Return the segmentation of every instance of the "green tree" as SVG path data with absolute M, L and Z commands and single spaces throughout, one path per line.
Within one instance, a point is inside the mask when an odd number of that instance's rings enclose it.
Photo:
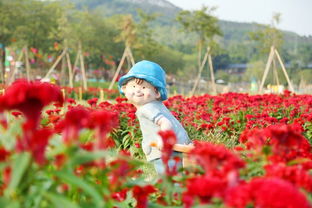
M 4 81 L 4 72 L 5 48 L 10 45 L 14 42 L 16 41 L 16 40 L 13 35 L 16 27 L 22 20 L 21 15 L 23 10 L 22 5 L 23 0 L 1 0 L 0 3 L 0 45 L 1 43 L 0 52 L 0 67 L 1 79 L 3 83 Z
M 279 13 L 274 13 L 271 21 L 271 25 L 258 25 L 259 29 L 253 32 L 250 32 L 249 35 L 251 40 L 255 41 L 257 45 L 256 46 L 258 50 L 258 55 L 262 56 L 268 54 L 270 50 L 271 46 L 273 46 L 278 49 L 280 49 L 283 43 L 283 36 L 282 32 L 278 29 L 277 30 L 277 25 L 280 23 L 281 19 L 281 14 Z
M 180 12 L 177 16 L 177 20 L 183 27 L 183 31 L 189 32 L 196 33 L 198 38 L 197 40 L 198 54 L 198 59 L 197 57 L 199 70 L 198 78 L 201 76 L 201 72 L 202 54 L 203 49 L 206 50 L 206 47 L 203 46 L 207 45 L 212 48 L 216 46 L 216 44 L 214 41 L 214 37 L 218 35 L 222 35 L 221 31 L 218 24 L 218 19 L 211 14 L 216 8 L 214 7 L 210 8 L 203 6 L 201 10 L 189 11 L 185 10 Z M 196 89 L 196 81 L 193 89 Z M 213 51 L 213 49 L 210 50 Z
M 186 10 L 181 11 L 177 16 L 177 21 L 183 26 L 183 30 L 186 32 L 193 32 L 197 34 L 198 58 L 198 65 L 200 65 L 203 46 L 208 42 L 208 44 L 212 44 L 214 36 L 218 35 L 222 35 L 222 33 L 218 25 L 218 19 L 212 15 L 212 13 L 216 8 L 214 7 L 210 8 L 203 6 L 201 10 L 190 11 Z
M 258 53 L 256 53 L 255 57 L 259 58 L 266 57 L 273 48 L 273 54 L 269 54 L 272 55 L 272 59 L 273 67 L 272 73 L 270 73 L 269 72 L 267 81 L 269 81 L 274 80 L 275 84 L 279 85 L 280 81 L 281 73 L 277 71 L 275 51 L 275 49 L 281 49 L 283 42 L 283 37 L 282 33 L 278 28 L 277 30 L 277 26 L 280 22 L 281 13 L 275 13 L 272 18 L 271 25 L 266 25 L 258 30 L 250 33 L 250 38 L 255 41 L 257 49 L 258 49 Z M 251 74 L 250 70 L 249 72 L 245 74 Z M 262 86 L 261 84 L 260 89 Z
M 52 30 L 58 27 L 58 21 L 57 23 L 58 15 L 60 14 L 59 10 L 61 6 L 59 2 L 54 2 L 50 3 L 31 0 L 21 2 L 21 9 L 23 10 L 20 14 L 20 18 L 21 20 L 15 28 L 13 36 L 16 40 L 16 45 L 20 47 L 27 45 L 27 46 L 36 48 L 41 49 L 47 52 L 51 47 L 53 40 L 48 38 Z
M 141 47 L 136 50 L 139 57 L 142 57 L 142 59 L 149 59 L 160 52 L 157 50 L 162 46 L 153 39 L 153 34 L 154 30 L 150 27 L 151 22 L 155 20 L 158 16 L 157 14 L 149 14 L 145 13 L 141 8 L 137 10 L 139 18 L 139 21 L 136 26 L 137 27 L 138 41 L 140 43 Z
M 139 48 L 143 46 L 143 45 L 138 42 L 137 27 L 132 17 L 132 15 L 123 15 L 125 16 L 121 16 L 120 19 L 121 24 L 117 24 L 117 27 L 120 31 L 119 35 L 114 39 L 116 43 L 117 42 L 122 42 L 124 43 L 126 47 L 133 48 Z

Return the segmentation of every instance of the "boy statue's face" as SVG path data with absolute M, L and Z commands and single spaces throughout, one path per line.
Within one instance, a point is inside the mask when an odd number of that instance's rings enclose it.
M 122 89 L 126 97 L 129 101 L 129 102 L 133 104 L 137 107 L 139 107 L 145 104 L 158 99 L 160 98 L 160 93 L 156 90 L 154 86 L 144 80 L 140 82 L 138 82 L 134 79 L 132 79 L 123 86 L 122 85 Z

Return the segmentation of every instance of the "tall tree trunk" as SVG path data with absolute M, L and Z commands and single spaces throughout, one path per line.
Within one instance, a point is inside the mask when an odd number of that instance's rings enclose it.
M 82 50 L 82 45 L 80 41 L 79 40 L 79 45 L 80 61 L 80 65 L 82 77 L 83 87 L 84 90 L 87 90 L 87 80 L 85 68 L 84 64 L 84 60 Z

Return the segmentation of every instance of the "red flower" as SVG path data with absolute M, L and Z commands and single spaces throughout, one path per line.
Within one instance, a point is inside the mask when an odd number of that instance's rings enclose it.
M 192 149 L 190 153 L 190 157 L 195 159 L 198 163 L 200 165 L 204 168 L 205 172 L 205 174 L 214 175 L 222 175 L 224 176 L 229 174 L 233 171 L 236 172 L 245 165 L 243 161 L 237 156 L 225 147 L 226 146 L 221 145 L 217 145 L 206 142 L 203 142 L 195 141 L 195 148 Z
M 11 114 L 15 117 L 18 118 L 22 113 L 17 111 L 13 111 Z
M 69 189 L 69 185 L 67 184 L 60 184 L 59 186 L 58 184 L 57 191 L 62 194 L 68 191 Z
M 90 113 L 90 117 L 89 122 L 88 124 L 89 128 L 97 130 L 96 131 L 96 144 L 95 148 L 97 149 L 101 149 L 109 147 L 114 146 L 114 142 L 111 138 L 107 138 L 107 133 L 109 133 L 113 128 L 117 127 L 119 122 L 118 115 L 117 113 L 111 112 L 104 110 L 97 110 Z
M 93 98 L 91 99 L 90 99 L 87 101 L 88 103 L 91 107 L 95 107 L 97 103 L 98 99 L 99 98 Z
M 5 115 L 3 114 L 1 108 L 0 111 L 0 125 L 5 129 L 9 128 L 8 127 L 8 123 Z
M 127 177 L 135 176 L 133 175 L 136 174 L 135 167 L 133 164 L 128 161 L 124 159 L 116 159 L 109 164 L 112 169 L 111 170 L 109 174 L 110 176 L 110 183 L 111 187 L 113 190 L 121 186 L 125 178 Z
M 132 192 L 133 190 L 133 197 L 136 199 L 137 203 L 137 208 L 146 208 L 148 204 L 148 196 L 152 193 L 156 192 L 156 189 L 151 185 L 147 185 L 143 187 L 139 186 L 135 185 L 137 186 L 134 186 Z
M 215 197 L 219 197 L 223 196 L 223 192 L 225 191 L 227 186 L 227 182 L 225 180 L 218 178 L 214 177 L 200 176 L 199 177 L 193 178 L 187 181 L 187 191 L 183 193 L 183 201 L 185 205 L 185 207 L 191 207 L 193 203 L 196 198 L 199 198 L 201 203 L 209 203 L 212 198 Z
M 65 101 L 72 105 L 77 103 L 76 102 L 74 99 L 70 98 L 69 98 Z
M 311 207 L 308 201 L 304 195 L 295 187 L 291 184 L 283 180 L 275 178 L 261 178 L 252 180 L 251 184 L 251 188 L 254 192 L 255 204 L 259 207 L 263 207 L 282 208 L 286 207 L 291 208 L 306 208 Z
M 273 152 L 274 154 L 279 156 L 287 161 L 291 160 L 297 157 L 305 157 L 309 155 L 311 155 L 311 151 L 312 149 L 307 139 L 301 135 L 301 133 L 296 126 L 288 125 L 278 125 L 274 126 L 271 126 L 267 128 L 271 131 L 268 132 L 268 137 L 270 137 L 272 141 L 271 143 L 273 146 Z
M 249 184 L 243 183 L 242 183 L 235 187 L 230 187 L 232 188 L 228 189 L 225 195 L 225 201 L 228 206 L 234 208 L 246 208 L 248 204 L 252 204 L 252 196 Z
M 270 177 L 278 177 L 290 182 L 295 185 L 303 188 L 310 192 L 312 192 L 312 175 L 300 165 L 288 166 L 284 164 L 281 163 L 277 164 L 269 165 L 265 166 L 266 174 L 265 176 Z
M 171 173 L 169 172 L 175 172 L 175 170 L 170 171 L 168 164 L 168 162 L 172 154 L 173 150 L 174 143 L 175 145 L 176 143 L 176 136 L 174 132 L 175 131 L 169 130 L 165 131 L 161 131 L 158 133 L 162 138 L 163 143 L 162 154 L 161 158 L 164 163 L 166 166 L 166 173 L 169 174 Z
M 271 157 L 271 160 L 276 162 L 281 161 L 289 161 L 298 157 L 311 157 L 311 147 L 309 143 L 306 138 L 301 135 L 300 129 L 295 125 L 286 125 L 282 124 L 280 125 L 273 125 L 268 127 L 264 129 L 245 130 L 242 134 L 240 138 L 240 142 L 245 143 L 248 149 L 254 149 L 258 152 L 261 152 L 264 145 L 271 145 L 272 149 L 273 157 Z
M 94 129 L 92 128 L 98 129 L 100 135 L 97 136 L 103 137 L 104 136 L 110 131 L 114 128 L 117 127 L 119 122 L 118 115 L 117 113 L 108 111 L 106 110 L 97 110 L 91 112 L 89 122 L 88 124 L 89 128 Z
M 227 196 L 226 201 L 227 205 L 234 208 L 245 208 L 248 204 L 252 204 L 256 207 L 281 208 L 299 208 L 312 208 L 304 194 L 300 192 L 297 188 L 290 183 L 281 179 L 275 178 L 255 178 L 248 184 L 243 184 L 232 189 L 227 192 Z
M 49 109 L 49 110 L 46 111 L 46 114 L 51 115 L 55 114 L 54 113 L 54 110 Z
M 116 192 L 111 195 L 113 199 L 115 199 L 117 201 L 121 202 L 125 200 L 127 195 L 128 189 L 123 189 L 123 190 Z
M 67 155 L 63 154 L 59 154 L 55 156 L 55 159 L 54 163 L 57 168 L 61 168 L 66 161 L 67 159 Z
M 48 145 L 48 141 L 53 132 L 52 131 L 48 129 L 44 129 L 29 131 L 26 123 L 23 127 L 24 129 L 24 134 L 23 138 L 18 139 L 16 145 L 16 149 L 19 151 L 28 151 L 30 152 L 37 163 L 42 165 L 45 161 L 45 155 L 46 146 Z
M 4 147 L 0 147 L 0 162 L 1 162 L 5 161 L 10 154 L 11 153 L 7 151 Z
M 2 177 L 3 185 L 2 183 L 3 188 L 6 188 L 9 184 L 11 180 L 12 170 L 11 166 L 6 166 L 3 170 Z
M 78 137 L 80 129 L 87 127 L 88 122 L 90 114 L 90 111 L 84 107 L 80 106 L 79 106 L 71 108 L 69 111 L 68 110 L 65 116 L 65 119 L 60 122 L 56 127 L 62 129 L 63 133 L 63 139 L 66 144 L 70 144 L 73 141 L 78 139 Z
M 35 127 L 37 125 L 41 112 L 42 108 L 52 102 L 58 102 L 63 103 L 63 97 L 59 87 L 48 83 L 43 83 L 38 81 L 30 82 L 23 80 L 18 80 L 8 87 L 4 95 L 0 97 L 0 110 L 10 110 L 15 109 L 21 111 L 26 117 L 28 121 L 32 123 Z

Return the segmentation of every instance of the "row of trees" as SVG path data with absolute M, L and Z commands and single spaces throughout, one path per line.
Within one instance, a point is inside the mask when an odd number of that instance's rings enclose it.
M 237 57 L 237 62 L 247 62 L 251 63 L 245 78 L 250 80 L 250 76 L 255 76 L 260 79 L 259 75 L 264 68 L 256 67 L 267 60 L 268 51 L 272 45 L 280 49 L 283 57 L 288 61 L 290 55 L 282 48 L 283 40 L 282 33 L 275 28 L 279 21 L 279 14 L 273 18 L 274 24 L 259 27 L 260 29 L 250 34 L 250 43 L 249 53 L 244 56 L 248 58 L 242 58 L 244 49 L 243 44 L 239 45 L 237 50 L 232 50 L 233 54 L 229 54 L 229 47 L 222 42 L 222 32 L 219 26 L 217 18 L 213 16 L 214 8 L 205 7 L 197 11 L 182 11 L 177 15 L 176 22 L 184 33 L 195 38 L 192 46 L 183 46 L 190 49 L 182 50 L 176 50 L 180 46 L 174 47 L 156 41 L 155 32 L 150 23 L 157 19 L 157 15 L 146 14 L 138 9 L 138 21 L 134 21 L 131 15 L 117 15 L 104 18 L 103 14 L 86 10 L 82 11 L 75 9 L 74 5 L 58 1 L 16 0 L 0 0 L 0 42 L 3 46 L 10 47 L 17 51 L 23 48 L 32 49 L 30 56 L 34 61 L 32 67 L 41 68 L 43 75 L 51 65 L 51 60 L 61 54 L 63 49 L 67 47 L 72 60 L 74 60 L 78 50 L 81 46 L 89 70 L 96 69 L 101 67 L 112 71 L 117 64 L 129 40 L 136 60 L 147 59 L 161 63 L 169 73 L 184 75 L 186 73 L 199 71 L 207 47 L 209 47 L 213 60 L 215 69 L 221 69 Z M 4 58 L 2 54 L 0 68 L 4 72 Z M 312 58 L 304 56 L 304 61 L 308 63 Z M 127 24 L 132 25 L 131 30 L 127 32 Z M 115 65 L 110 65 L 111 61 L 115 61 Z M 128 40 L 124 37 L 128 32 Z M 197 47 L 197 52 L 191 52 Z
M 173 71 L 183 68 L 183 63 L 179 58 L 184 54 L 159 44 L 152 39 L 152 32 L 148 24 L 152 20 L 157 16 L 152 15 L 148 15 L 141 11 L 139 13 L 140 19 L 138 22 L 134 22 L 131 16 L 117 15 L 109 18 L 105 18 L 100 14 L 92 12 L 75 10 L 74 5 L 58 2 L 60 1 L 47 2 L 32 0 L 4 0 L 0 2 L 0 43 L 5 47 L 10 47 L 20 51 L 24 46 L 28 49 L 32 48 L 35 52 L 30 54 L 35 60 L 34 67 L 40 67 L 45 70 L 52 64 L 48 62 L 49 57 L 55 57 L 61 54 L 63 48 L 68 48 L 73 60 L 80 45 L 84 53 L 86 59 L 86 63 L 90 69 L 95 69 L 101 67 L 108 68 L 112 67 L 105 60 L 110 59 L 118 63 L 125 45 L 122 35 L 123 25 L 125 21 L 129 21 L 133 23 L 134 27 L 132 32 L 135 37 L 132 44 L 136 59 L 151 59 L 162 63 L 167 66 L 169 71 Z M 2 54 L 1 61 L 2 72 L 3 69 L 4 56 Z

